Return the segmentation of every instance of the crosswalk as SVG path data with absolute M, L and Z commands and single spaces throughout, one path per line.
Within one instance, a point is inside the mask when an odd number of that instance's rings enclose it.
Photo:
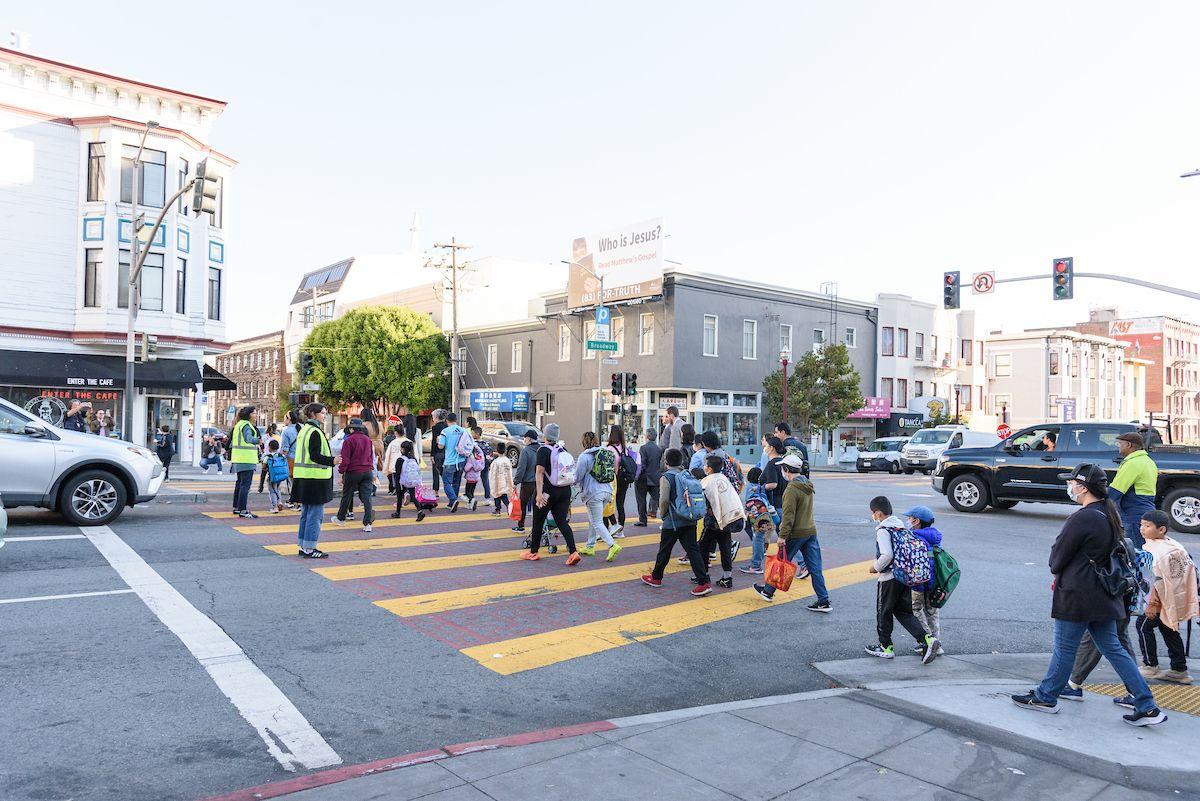
M 332 557 L 318 562 L 299 559 L 295 542 L 298 512 L 285 512 L 248 521 L 212 507 L 202 514 L 307 570 L 395 615 L 397 622 L 436 639 L 493 673 L 509 676 L 755 613 L 812 596 L 809 582 L 800 581 L 768 607 L 749 587 L 749 577 L 735 572 L 737 586 L 697 600 L 688 596 L 690 567 L 671 560 L 662 589 L 643 586 L 639 576 L 649 571 L 660 539 L 656 522 L 646 529 L 629 528 L 619 555 L 609 564 L 603 543 L 577 567 L 565 567 L 565 548 L 551 556 L 544 548 L 541 562 L 521 560 L 523 533 L 512 532 L 510 519 L 485 513 L 435 511 L 419 524 L 407 508 L 402 519 L 377 519 L 370 534 L 349 520 L 344 528 L 325 522 L 318 546 Z M 869 564 L 825 548 L 826 580 L 830 589 L 870 581 Z M 583 508 L 572 509 L 572 525 L 580 546 L 587 538 L 587 524 Z

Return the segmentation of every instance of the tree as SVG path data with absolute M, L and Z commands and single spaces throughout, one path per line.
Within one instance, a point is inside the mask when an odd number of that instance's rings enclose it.
M 833 344 L 805 354 L 794 365 L 788 377 L 788 396 L 789 410 L 794 411 L 799 430 L 806 433 L 831 431 L 849 415 L 863 407 L 864 399 L 859 389 L 860 377 L 856 369 L 850 364 L 848 349 L 843 344 Z M 765 378 L 763 384 L 767 400 L 768 413 L 773 421 L 782 419 L 782 370 L 777 370 Z
M 339 318 L 317 325 L 299 348 L 313 355 L 313 374 L 309 380 L 321 385 L 320 399 L 335 406 L 357 403 L 370 408 L 383 420 L 404 404 L 413 410 L 445 405 L 450 394 L 449 363 L 449 346 L 446 338 L 429 317 L 406 308 L 382 306 L 372 306 L 353 310 Z

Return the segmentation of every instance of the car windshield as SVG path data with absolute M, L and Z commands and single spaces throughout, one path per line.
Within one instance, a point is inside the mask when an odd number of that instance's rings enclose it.
M 504 426 L 512 437 L 519 438 L 524 435 L 527 430 L 532 429 L 538 433 L 539 440 L 541 437 L 541 432 L 535 427 L 526 423 L 514 422 L 505 422 Z
M 885 452 L 898 450 L 901 444 L 900 440 L 876 440 L 869 445 L 866 450 L 870 452 Z
M 949 441 L 954 432 L 950 430 L 926 429 L 916 433 L 909 441 L 909 444 L 918 445 L 925 445 L 944 444 Z

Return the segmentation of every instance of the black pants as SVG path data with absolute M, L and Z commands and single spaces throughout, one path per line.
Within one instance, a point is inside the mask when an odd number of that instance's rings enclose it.
M 236 472 L 235 477 L 235 486 L 233 498 L 233 512 L 248 511 L 248 497 L 253 478 L 253 469 Z
M 432 477 L 432 488 L 435 495 L 439 490 L 444 464 L 445 455 L 444 451 L 433 454 L 432 459 L 433 464 Z
M 264 492 L 264 487 L 267 480 L 269 471 L 265 462 L 264 461 L 260 473 L 258 491 L 260 493 Z
M 396 512 L 398 516 L 405 502 L 406 498 L 411 498 L 414 508 L 417 504 L 415 493 L 415 488 L 404 487 L 396 483 Z
M 549 498 L 546 506 L 540 507 L 535 504 L 533 508 L 532 519 L 532 531 L 530 541 L 530 550 L 534 553 L 538 552 L 543 534 L 547 517 L 552 516 L 559 531 L 563 537 L 568 549 L 568 553 L 575 553 L 577 549 L 571 528 L 568 519 L 570 510 L 571 492 L 569 487 L 551 487 L 549 491 Z
M 374 475 L 372 471 L 357 473 L 344 473 L 342 496 L 340 506 L 337 515 L 338 519 L 344 521 L 352 510 L 352 497 L 357 494 L 363 505 L 363 525 L 370 525 L 374 520 L 373 503 L 372 498 L 374 490 Z
M 536 493 L 536 487 L 535 483 L 522 483 L 520 486 L 519 497 L 519 501 L 521 505 L 521 515 L 518 523 L 518 527 L 523 529 L 525 526 L 526 516 L 532 506 L 534 497 Z
M 1187 669 L 1185 648 L 1183 640 L 1179 632 L 1164 625 L 1160 617 L 1152 618 L 1142 615 L 1137 620 L 1137 628 L 1142 659 L 1145 664 L 1152 666 L 1158 666 L 1158 657 L 1155 630 L 1160 633 L 1169 656 L 1171 670 L 1183 672 Z
M 702 536 L 697 545 L 698 551 L 705 559 L 707 573 L 707 558 L 715 544 L 720 553 L 721 566 L 724 574 L 730 574 L 733 566 L 731 549 L 733 537 L 736 533 L 741 531 L 744 521 L 740 519 L 723 528 L 719 527 L 714 520 L 709 525 L 709 518 L 706 517 Z
M 629 482 L 618 479 L 616 481 L 616 492 L 614 504 L 615 515 L 606 516 L 604 522 L 611 527 L 614 524 L 624 527 L 626 520 L 625 504 Z
M 659 548 L 651 574 L 653 578 L 661 580 L 676 542 L 680 543 L 689 559 L 694 575 L 701 584 L 709 584 L 707 571 L 702 557 L 697 545 L 695 524 L 690 524 L 674 529 L 663 527 L 661 530 Z
M 918 644 L 924 645 L 926 633 L 922 625 L 912 610 L 911 602 L 912 590 L 901 582 L 894 579 L 877 583 L 877 631 L 880 644 L 886 647 L 893 645 L 892 636 L 894 621 L 899 621 L 902 627 L 912 635 Z
M 652 504 L 650 510 L 657 510 L 659 504 L 660 492 L 659 484 L 656 482 L 650 484 L 639 479 L 635 484 L 635 497 L 638 514 L 638 522 L 642 524 L 646 524 L 648 511 L 647 504 L 647 496 L 649 496 Z
M 506 492 L 502 494 L 493 496 L 494 508 L 494 512 L 500 512 L 503 504 L 505 506 L 509 504 L 509 496 Z
M 164 469 L 164 480 L 169 479 L 169 468 L 173 455 L 173 451 L 158 451 L 157 454 Z
M 474 494 L 477 484 L 475 481 L 465 481 L 465 490 L 463 494 L 468 501 L 474 500 Z

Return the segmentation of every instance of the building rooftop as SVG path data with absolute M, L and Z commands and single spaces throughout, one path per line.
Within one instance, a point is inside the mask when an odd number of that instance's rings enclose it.
M 307 273 L 301 278 L 296 291 L 290 303 L 294 304 L 306 301 L 313 301 L 312 290 L 319 289 L 318 298 L 322 294 L 330 294 L 338 291 L 355 261 L 353 257 Z

